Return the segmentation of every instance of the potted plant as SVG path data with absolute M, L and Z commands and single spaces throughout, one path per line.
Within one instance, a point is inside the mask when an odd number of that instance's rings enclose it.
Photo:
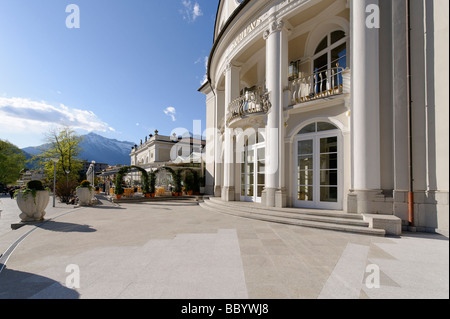
M 194 195 L 200 195 L 200 182 L 201 184 L 199 173 L 198 171 L 193 171 L 193 189 Z
M 151 197 L 155 197 L 156 195 L 156 174 L 154 172 L 150 172 L 148 175 L 149 181 L 149 192 Z
M 76 192 L 77 197 L 78 197 L 80 207 L 81 206 L 88 206 L 92 205 L 92 200 L 94 195 L 94 191 L 96 191 L 92 187 L 90 182 L 86 180 L 85 180 L 81 182 L 79 187 L 77 187 Z
M 189 196 L 193 196 L 194 180 L 193 174 L 189 171 L 188 170 L 185 174 L 184 182 L 186 194 Z
M 124 193 L 123 185 L 122 184 L 124 175 L 128 172 L 128 168 L 126 167 L 120 169 L 116 178 L 115 183 L 115 187 L 114 194 L 116 195 L 116 199 L 121 199 L 121 198 Z
M 176 170 L 178 171 L 174 171 L 174 172 L 172 175 L 174 183 L 174 190 L 175 196 L 182 196 L 182 187 L 181 183 L 182 181 L 181 170 Z
M 45 189 L 40 181 L 34 180 L 27 183 L 27 187 L 24 189 L 17 192 L 16 197 L 18 206 L 22 213 L 19 215 L 20 219 L 24 222 L 28 222 L 39 221 L 43 220 L 46 213 L 45 210 L 49 202 L 49 191 Z

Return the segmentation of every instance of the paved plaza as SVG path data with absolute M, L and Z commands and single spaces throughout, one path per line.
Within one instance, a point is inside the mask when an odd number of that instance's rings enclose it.
M 1 196 L 0 245 L 0 299 L 21 298 L 64 298 L 101 299 L 108 298 L 159 299 L 253 299 L 416 298 L 449 298 L 449 239 L 437 234 L 406 233 L 401 237 L 376 237 L 291 226 L 247 219 L 212 212 L 199 207 L 197 203 L 188 201 L 120 204 L 116 205 L 104 200 L 97 207 L 77 208 L 58 203 L 53 209 L 51 201 L 47 210 L 47 221 L 37 226 L 28 225 L 14 231 L 10 229 L 11 224 L 17 222 L 19 212 L 15 201 Z

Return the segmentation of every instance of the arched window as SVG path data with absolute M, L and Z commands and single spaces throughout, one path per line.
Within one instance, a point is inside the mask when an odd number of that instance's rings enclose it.
M 329 131 L 338 130 L 338 128 L 334 125 L 330 123 L 326 122 L 316 122 L 308 125 L 299 131 L 298 135 L 302 135 L 306 134 L 322 132 Z
M 312 68 L 313 66 L 313 72 L 316 76 L 315 87 L 315 93 L 319 93 L 329 89 L 339 87 L 342 83 L 342 72 L 347 66 L 347 37 L 344 31 L 336 30 L 326 35 L 321 41 L 314 52 Z

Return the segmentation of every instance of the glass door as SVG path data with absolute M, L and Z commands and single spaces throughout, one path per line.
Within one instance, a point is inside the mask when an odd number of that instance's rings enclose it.
M 241 201 L 257 202 L 261 202 L 262 191 L 263 191 L 265 184 L 265 151 L 264 147 L 248 146 L 243 153 L 242 151 L 241 164 Z
M 342 209 L 342 204 L 340 198 L 339 139 L 337 135 L 325 134 L 308 134 L 297 139 L 295 143 L 295 165 L 294 169 L 296 177 L 294 187 L 295 191 L 294 200 L 294 206 L 299 207 L 325 209 Z

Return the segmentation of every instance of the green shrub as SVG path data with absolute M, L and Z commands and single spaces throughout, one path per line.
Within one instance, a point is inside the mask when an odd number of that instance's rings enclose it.
M 37 180 L 32 180 L 27 183 L 27 188 L 31 190 L 40 191 L 45 190 L 45 189 L 41 181 Z
M 80 186 L 82 187 L 89 188 L 91 183 L 89 181 L 85 180 L 81 182 Z

